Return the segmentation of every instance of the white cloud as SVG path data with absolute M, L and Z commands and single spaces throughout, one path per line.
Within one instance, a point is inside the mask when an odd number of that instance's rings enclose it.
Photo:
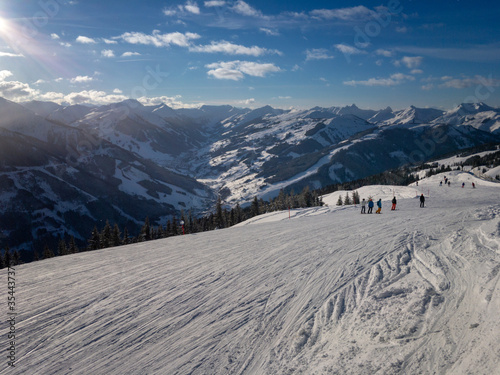
M 329 51 L 325 49 L 312 49 L 306 51 L 306 60 L 316 60 L 331 59 L 335 58 L 333 56 L 329 55 Z
M 60 38 L 58 34 L 54 33 L 53 33 L 49 36 L 51 36 L 51 39 L 55 40 L 59 40 Z
M 391 57 L 393 56 L 393 52 L 389 50 L 379 49 L 378 49 L 374 52 L 378 55 L 380 55 L 386 57 Z
M 114 40 L 103 38 L 104 43 L 107 44 L 117 44 L 119 43 L 115 40 Z
M 256 102 L 255 98 L 248 98 L 250 99 L 241 100 L 237 102 L 238 104 L 249 105 L 254 104 Z
M 205 7 L 221 7 L 226 5 L 226 1 L 218 0 L 214 0 L 210 1 L 205 1 L 204 3 Z
M 163 12 L 164 15 L 169 16 L 173 16 L 177 14 L 177 11 L 169 9 L 164 9 Z
M 278 36 L 280 35 L 279 32 L 271 29 L 265 28 L 260 28 L 260 31 L 265 33 L 266 34 L 270 36 Z
M 235 60 L 237 61 L 219 62 L 206 65 L 206 68 L 210 69 L 207 73 L 208 75 L 218 79 L 226 79 L 238 81 L 244 78 L 245 74 L 256 77 L 265 77 L 267 74 L 281 71 L 281 69 L 275 65 L 270 63 L 258 63 L 252 62 Z
M 367 80 L 355 81 L 356 80 L 347 81 L 343 81 L 344 85 L 353 86 L 394 86 L 399 85 L 405 82 L 415 80 L 414 76 L 406 75 L 401 73 L 397 73 L 392 75 L 388 78 L 371 78 Z
M 69 80 L 71 81 L 69 82 L 74 83 L 85 83 L 90 82 L 94 80 L 94 78 L 87 76 L 78 76 Z
M 113 91 L 114 94 L 122 94 L 123 92 L 123 91 L 117 88 L 116 87 Z
M 5 81 L 5 78 L 12 76 L 12 72 L 4 70 L 0 72 L 0 96 L 13 101 L 26 100 L 31 98 L 38 94 L 38 91 L 30 87 L 29 84 L 17 81 Z
M 401 64 L 405 65 L 408 69 L 414 69 L 420 66 L 423 60 L 423 57 L 419 56 L 410 57 L 408 56 L 404 56 L 403 58 L 395 63 L 396 66 L 400 66 L 398 65 Z
M 76 42 L 83 44 L 94 44 L 98 43 L 93 39 L 85 36 L 79 36 L 76 38 Z
M 319 9 L 311 11 L 310 13 L 313 17 L 330 20 L 337 19 L 345 21 L 359 20 L 368 18 L 374 15 L 376 13 L 364 6 L 358 6 L 354 7 L 335 9 Z
M 500 87 L 500 79 L 495 79 L 491 77 L 491 76 L 487 78 L 480 75 L 477 75 L 473 77 L 467 77 L 457 78 L 445 77 L 447 78 L 445 82 L 439 85 L 440 88 L 447 88 L 462 89 L 466 88 L 482 86 L 482 87 L 489 88 Z
M 232 9 L 237 13 L 245 16 L 258 17 L 263 17 L 262 13 L 251 6 L 247 3 L 241 0 L 238 0 Z
M 224 41 L 218 42 L 213 42 L 209 45 L 195 46 L 189 48 L 190 51 L 194 52 L 217 53 L 224 53 L 232 55 L 241 55 L 260 56 L 267 53 L 273 53 L 281 55 L 281 52 L 274 50 L 270 50 L 263 48 L 255 46 L 249 47 L 234 44 L 230 42 Z
M 74 92 L 64 96 L 63 101 L 72 104 L 72 105 L 77 104 L 89 103 L 96 104 L 109 104 L 119 102 L 128 99 L 127 97 L 120 94 L 110 95 L 103 91 L 91 90 L 85 90 L 80 92 Z
M 114 51 L 112 50 L 102 50 L 101 52 L 101 56 L 107 58 L 111 58 L 115 57 Z
M 1 72 L 0 70 L 0 81 L 4 81 L 7 78 L 13 76 L 13 73 L 10 71 L 6 70 L 2 70 Z
M 200 38 L 200 35 L 193 33 L 188 32 L 186 33 L 175 32 L 166 34 L 161 34 L 159 30 L 154 30 L 152 34 L 150 35 L 139 32 L 128 32 L 123 34 L 119 37 L 126 42 L 133 44 L 152 45 L 158 47 L 167 47 L 171 45 L 175 45 L 183 47 L 188 47 L 191 40 Z
M 0 57 L 25 57 L 21 54 L 17 54 L 6 52 L 0 52 Z
M 125 57 L 140 56 L 141 54 L 137 52 L 124 52 L 121 56 L 121 57 Z
M 200 14 L 200 9 L 196 2 L 194 2 L 188 1 L 184 7 L 184 9 L 190 13 L 195 14 Z
M 346 55 L 361 54 L 366 54 L 366 52 L 354 47 L 344 44 L 336 44 L 335 47 L 341 52 Z
M 423 70 L 419 69 L 413 69 L 411 72 L 411 74 L 422 74 L 423 72 Z
M 52 92 L 47 92 L 42 94 L 38 94 L 36 97 L 37 100 L 45 101 L 49 101 L 61 104 L 64 102 L 64 96 L 62 93 Z
M 151 106 L 165 104 L 174 109 L 181 108 L 197 108 L 203 105 L 203 103 L 191 104 L 187 104 L 180 101 L 181 97 L 180 95 L 177 95 L 173 97 L 164 96 L 156 97 L 141 97 L 137 99 L 140 103 L 146 106 Z
M 406 27 L 396 27 L 396 32 L 401 33 L 406 33 L 408 32 L 408 28 Z

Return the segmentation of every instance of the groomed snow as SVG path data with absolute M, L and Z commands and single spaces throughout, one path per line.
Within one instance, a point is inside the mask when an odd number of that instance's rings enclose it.
M 419 186 L 403 187 L 376 186 L 359 189 L 360 195 L 383 199 L 382 215 L 360 215 L 358 206 L 335 206 L 339 192 L 325 198 L 328 207 L 291 211 L 266 214 L 233 228 L 60 257 L 16 267 L 16 368 L 8 368 L 5 354 L 0 374 L 307 374 L 498 374 L 500 363 L 500 184 L 483 181 L 467 173 L 450 172 L 451 187 L 439 187 L 440 175 L 420 181 Z M 394 193 L 398 198 L 397 211 L 390 211 L 389 202 Z M 428 195 L 425 208 L 420 208 L 416 194 Z M 4 323 L 1 336 L 6 348 L 8 324 Z

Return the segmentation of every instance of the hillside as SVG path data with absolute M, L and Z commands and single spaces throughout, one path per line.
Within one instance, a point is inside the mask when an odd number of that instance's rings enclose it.
M 16 368 L 1 367 L 0 374 L 42 373 L 47 374 L 302 374 L 493 374 L 500 365 L 500 204 L 492 197 L 498 197 L 500 185 L 482 180 L 466 172 L 450 172 L 451 187 L 439 187 L 440 174 L 421 180 L 418 187 L 367 186 L 359 190 L 361 197 L 383 198 L 383 215 L 360 215 L 358 206 L 334 206 L 340 191 L 323 198 L 329 207 L 299 210 L 287 212 L 265 214 L 232 228 L 49 259 L 16 267 L 16 342 Z M 389 202 L 394 193 L 398 199 L 397 211 L 390 212 Z M 416 196 L 423 192 L 427 198 L 425 208 L 420 208 Z M 5 325 L 1 336 L 7 337 Z
M 249 204 L 255 196 L 265 199 L 276 197 L 282 189 L 300 192 L 307 186 L 313 189 L 363 178 L 408 164 L 419 164 L 436 157 L 474 146 L 500 142 L 496 121 L 499 110 L 485 105 L 467 106 L 446 113 L 435 109 L 411 107 L 394 111 L 389 107 L 381 111 L 361 109 L 355 106 L 322 108 L 316 107 L 306 110 L 280 110 L 269 106 L 253 109 L 224 106 L 204 106 L 194 109 L 172 109 L 165 105 L 146 106 L 134 99 L 101 106 L 63 106 L 48 102 L 29 102 L 22 105 L 0 98 L 0 247 L 42 252 L 46 243 L 54 249 L 61 238 L 68 241 L 72 235 L 81 247 L 85 245 L 95 225 L 102 229 L 107 220 L 135 234 L 147 217 L 154 225 L 165 225 L 182 211 L 198 216 L 214 210 L 218 196 L 227 207 Z

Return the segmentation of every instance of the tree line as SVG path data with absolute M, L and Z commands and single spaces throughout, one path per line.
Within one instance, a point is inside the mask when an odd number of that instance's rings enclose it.
M 199 217 L 193 216 L 192 211 L 186 212 L 181 210 L 179 216 L 174 216 L 164 224 L 154 225 L 147 216 L 143 224 L 131 231 L 126 227 L 122 229 L 116 223 L 112 224 L 107 219 L 102 229 L 95 225 L 84 246 L 78 246 L 74 236 L 70 236 L 69 239 L 60 238 L 57 248 L 53 249 L 46 245 L 41 253 L 33 249 L 33 257 L 31 261 L 35 261 L 87 251 L 91 251 L 141 242 L 166 238 L 179 235 L 197 233 L 230 227 L 260 214 L 289 209 L 319 206 L 324 205 L 317 191 L 311 191 L 309 187 L 305 187 L 301 193 L 297 194 L 292 190 L 287 193 L 282 189 L 277 196 L 266 201 L 256 196 L 248 206 L 242 207 L 238 202 L 233 208 L 228 208 L 223 202 L 220 195 L 215 203 L 214 211 L 206 215 Z M 12 266 L 22 263 L 16 249 L 14 260 L 9 261 Z M 7 249 L 3 252 L 13 258 Z

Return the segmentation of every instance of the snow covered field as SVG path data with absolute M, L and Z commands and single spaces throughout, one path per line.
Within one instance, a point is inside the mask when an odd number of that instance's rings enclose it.
M 382 215 L 359 215 L 359 206 L 335 206 L 340 191 L 324 198 L 329 207 L 291 211 L 264 215 L 233 228 L 60 257 L 16 267 L 16 368 L 8 368 L 5 353 L 0 374 L 308 374 L 500 374 L 500 184 L 483 181 L 467 173 L 450 172 L 451 187 L 439 187 L 441 174 L 419 182 L 419 186 L 401 187 L 374 186 L 358 189 L 361 197 L 383 198 Z M 8 324 L 4 318 L 1 335 L 4 349 L 8 347 Z M 391 212 L 389 202 L 394 192 L 398 199 L 397 211 Z M 426 208 L 420 208 L 416 195 L 427 195 Z M 2 273 L 7 294 L 6 269 Z M 3 309 L 7 317 L 6 296 Z

